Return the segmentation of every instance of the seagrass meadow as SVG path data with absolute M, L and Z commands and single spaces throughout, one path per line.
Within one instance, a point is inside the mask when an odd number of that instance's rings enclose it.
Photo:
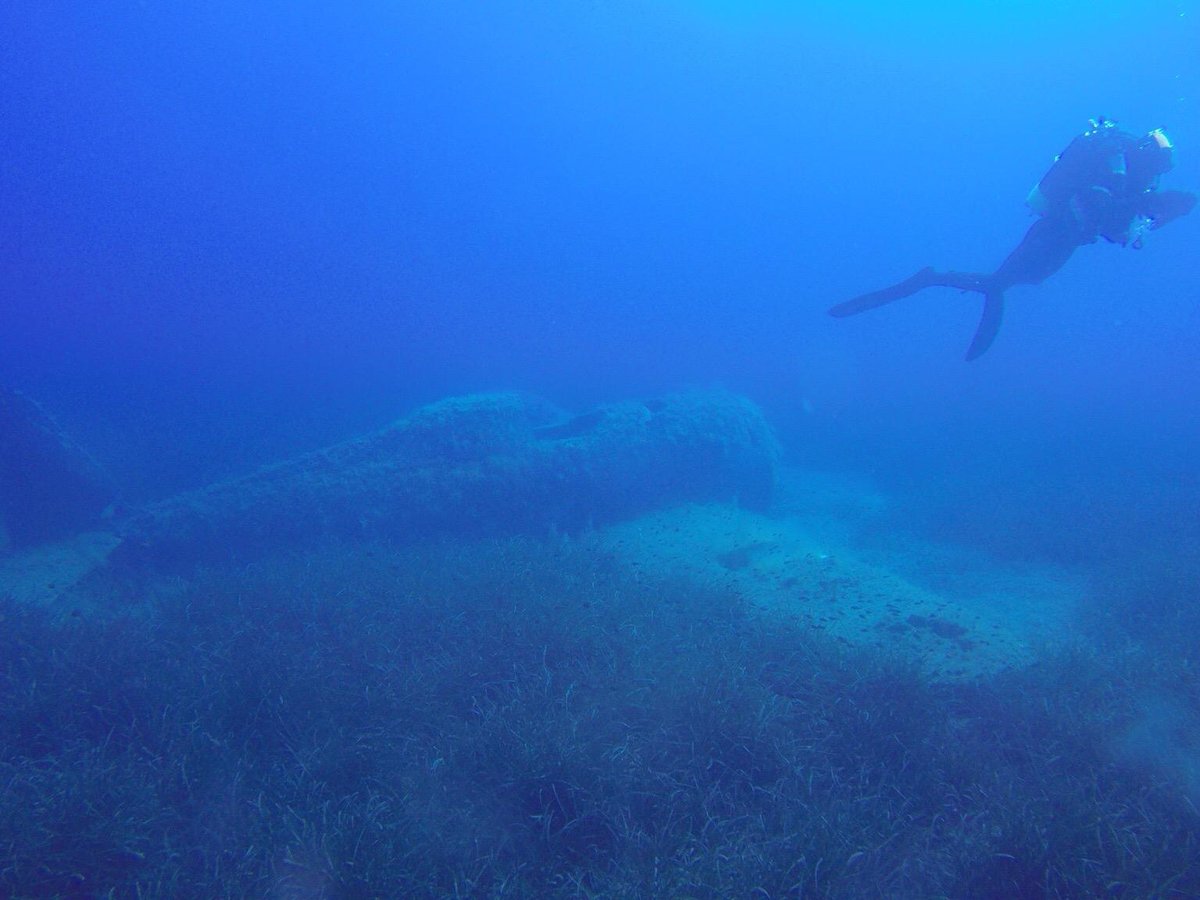
M 1196 701 L 1191 671 L 1151 651 L 1060 647 L 1019 669 L 964 681 L 932 681 L 911 661 L 847 644 L 767 613 L 728 590 L 638 575 L 592 540 L 512 538 L 406 547 L 334 544 L 308 554 L 281 554 L 233 571 L 211 571 L 139 605 L 64 617 L 11 601 L 4 602 L 0 686 L 0 884 L 9 896 L 425 896 L 968 897 L 1189 896 L 1200 886 L 1194 831 L 1196 784 L 1168 758 L 1146 763 L 1173 739 L 1183 754 L 1196 734 L 1184 707 Z

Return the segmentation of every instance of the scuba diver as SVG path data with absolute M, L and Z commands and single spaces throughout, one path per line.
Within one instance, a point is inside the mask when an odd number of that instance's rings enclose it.
M 1001 324 L 1005 291 L 1015 284 L 1037 285 L 1062 268 L 1078 247 L 1102 239 L 1139 250 L 1146 234 L 1192 211 L 1197 202 L 1196 194 L 1185 191 L 1158 191 L 1158 178 L 1173 168 L 1173 145 L 1160 128 L 1139 137 L 1118 129 L 1113 121 L 1101 118 L 1091 120 L 1089 129 L 1069 144 L 1028 197 L 1026 203 L 1038 217 L 1018 245 L 993 273 L 940 272 L 928 267 L 892 286 L 834 305 L 828 313 L 842 318 L 891 303 L 929 287 L 942 286 L 980 293 L 985 297 L 982 317 L 965 359 L 977 359 L 992 345 Z

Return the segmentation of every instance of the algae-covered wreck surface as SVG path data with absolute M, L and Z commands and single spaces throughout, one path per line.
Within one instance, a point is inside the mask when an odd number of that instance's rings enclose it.
M 164 567 L 207 561 L 239 561 L 281 549 L 308 546 L 328 538 L 412 541 L 447 535 L 570 532 L 665 505 L 690 500 L 735 500 L 760 509 L 768 505 L 777 475 L 779 449 L 762 413 L 749 401 L 730 394 L 693 392 L 605 405 L 573 417 L 538 398 L 510 392 L 450 398 L 424 407 L 382 430 L 260 469 L 254 473 L 156 503 L 120 525 L 121 545 L 111 558 L 114 565 Z

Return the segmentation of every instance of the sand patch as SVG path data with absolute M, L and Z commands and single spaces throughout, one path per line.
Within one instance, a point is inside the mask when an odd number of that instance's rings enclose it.
M 89 532 L 64 541 L 0 555 L 0 593 L 8 594 L 18 601 L 40 605 L 51 605 L 87 575 L 104 564 L 109 554 L 121 541 L 115 535 L 105 532 Z
M 900 566 L 884 565 L 851 548 L 842 537 L 846 529 L 835 522 L 810 522 L 794 517 L 773 518 L 729 505 L 703 504 L 660 511 L 603 529 L 602 540 L 625 562 L 648 573 L 733 589 L 764 611 L 793 618 L 844 643 L 898 653 L 917 660 L 933 678 L 959 679 L 1027 663 L 1038 648 L 1067 639 L 1066 626 L 1082 588 L 1079 580 L 1061 571 L 1023 569 L 973 557 L 960 583 L 970 582 L 971 590 L 957 588 L 955 579 L 917 579 L 905 574 Z M 912 559 L 939 558 L 966 564 L 951 550 L 913 543 Z

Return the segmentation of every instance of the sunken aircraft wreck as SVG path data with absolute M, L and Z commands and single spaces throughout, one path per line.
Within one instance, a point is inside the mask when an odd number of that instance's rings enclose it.
M 449 398 L 424 407 L 378 431 L 147 506 L 117 524 L 119 542 L 108 558 L 109 567 L 168 571 L 198 565 L 246 561 L 283 549 L 301 549 L 330 539 L 410 542 L 445 536 L 562 532 L 569 533 L 673 503 L 702 500 L 733 500 L 758 509 L 769 504 L 781 452 L 769 426 L 757 406 L 729 392 L 696 392 L 604 405 L 572 418 L 542 399 L 518 393 L 494 393 Z

